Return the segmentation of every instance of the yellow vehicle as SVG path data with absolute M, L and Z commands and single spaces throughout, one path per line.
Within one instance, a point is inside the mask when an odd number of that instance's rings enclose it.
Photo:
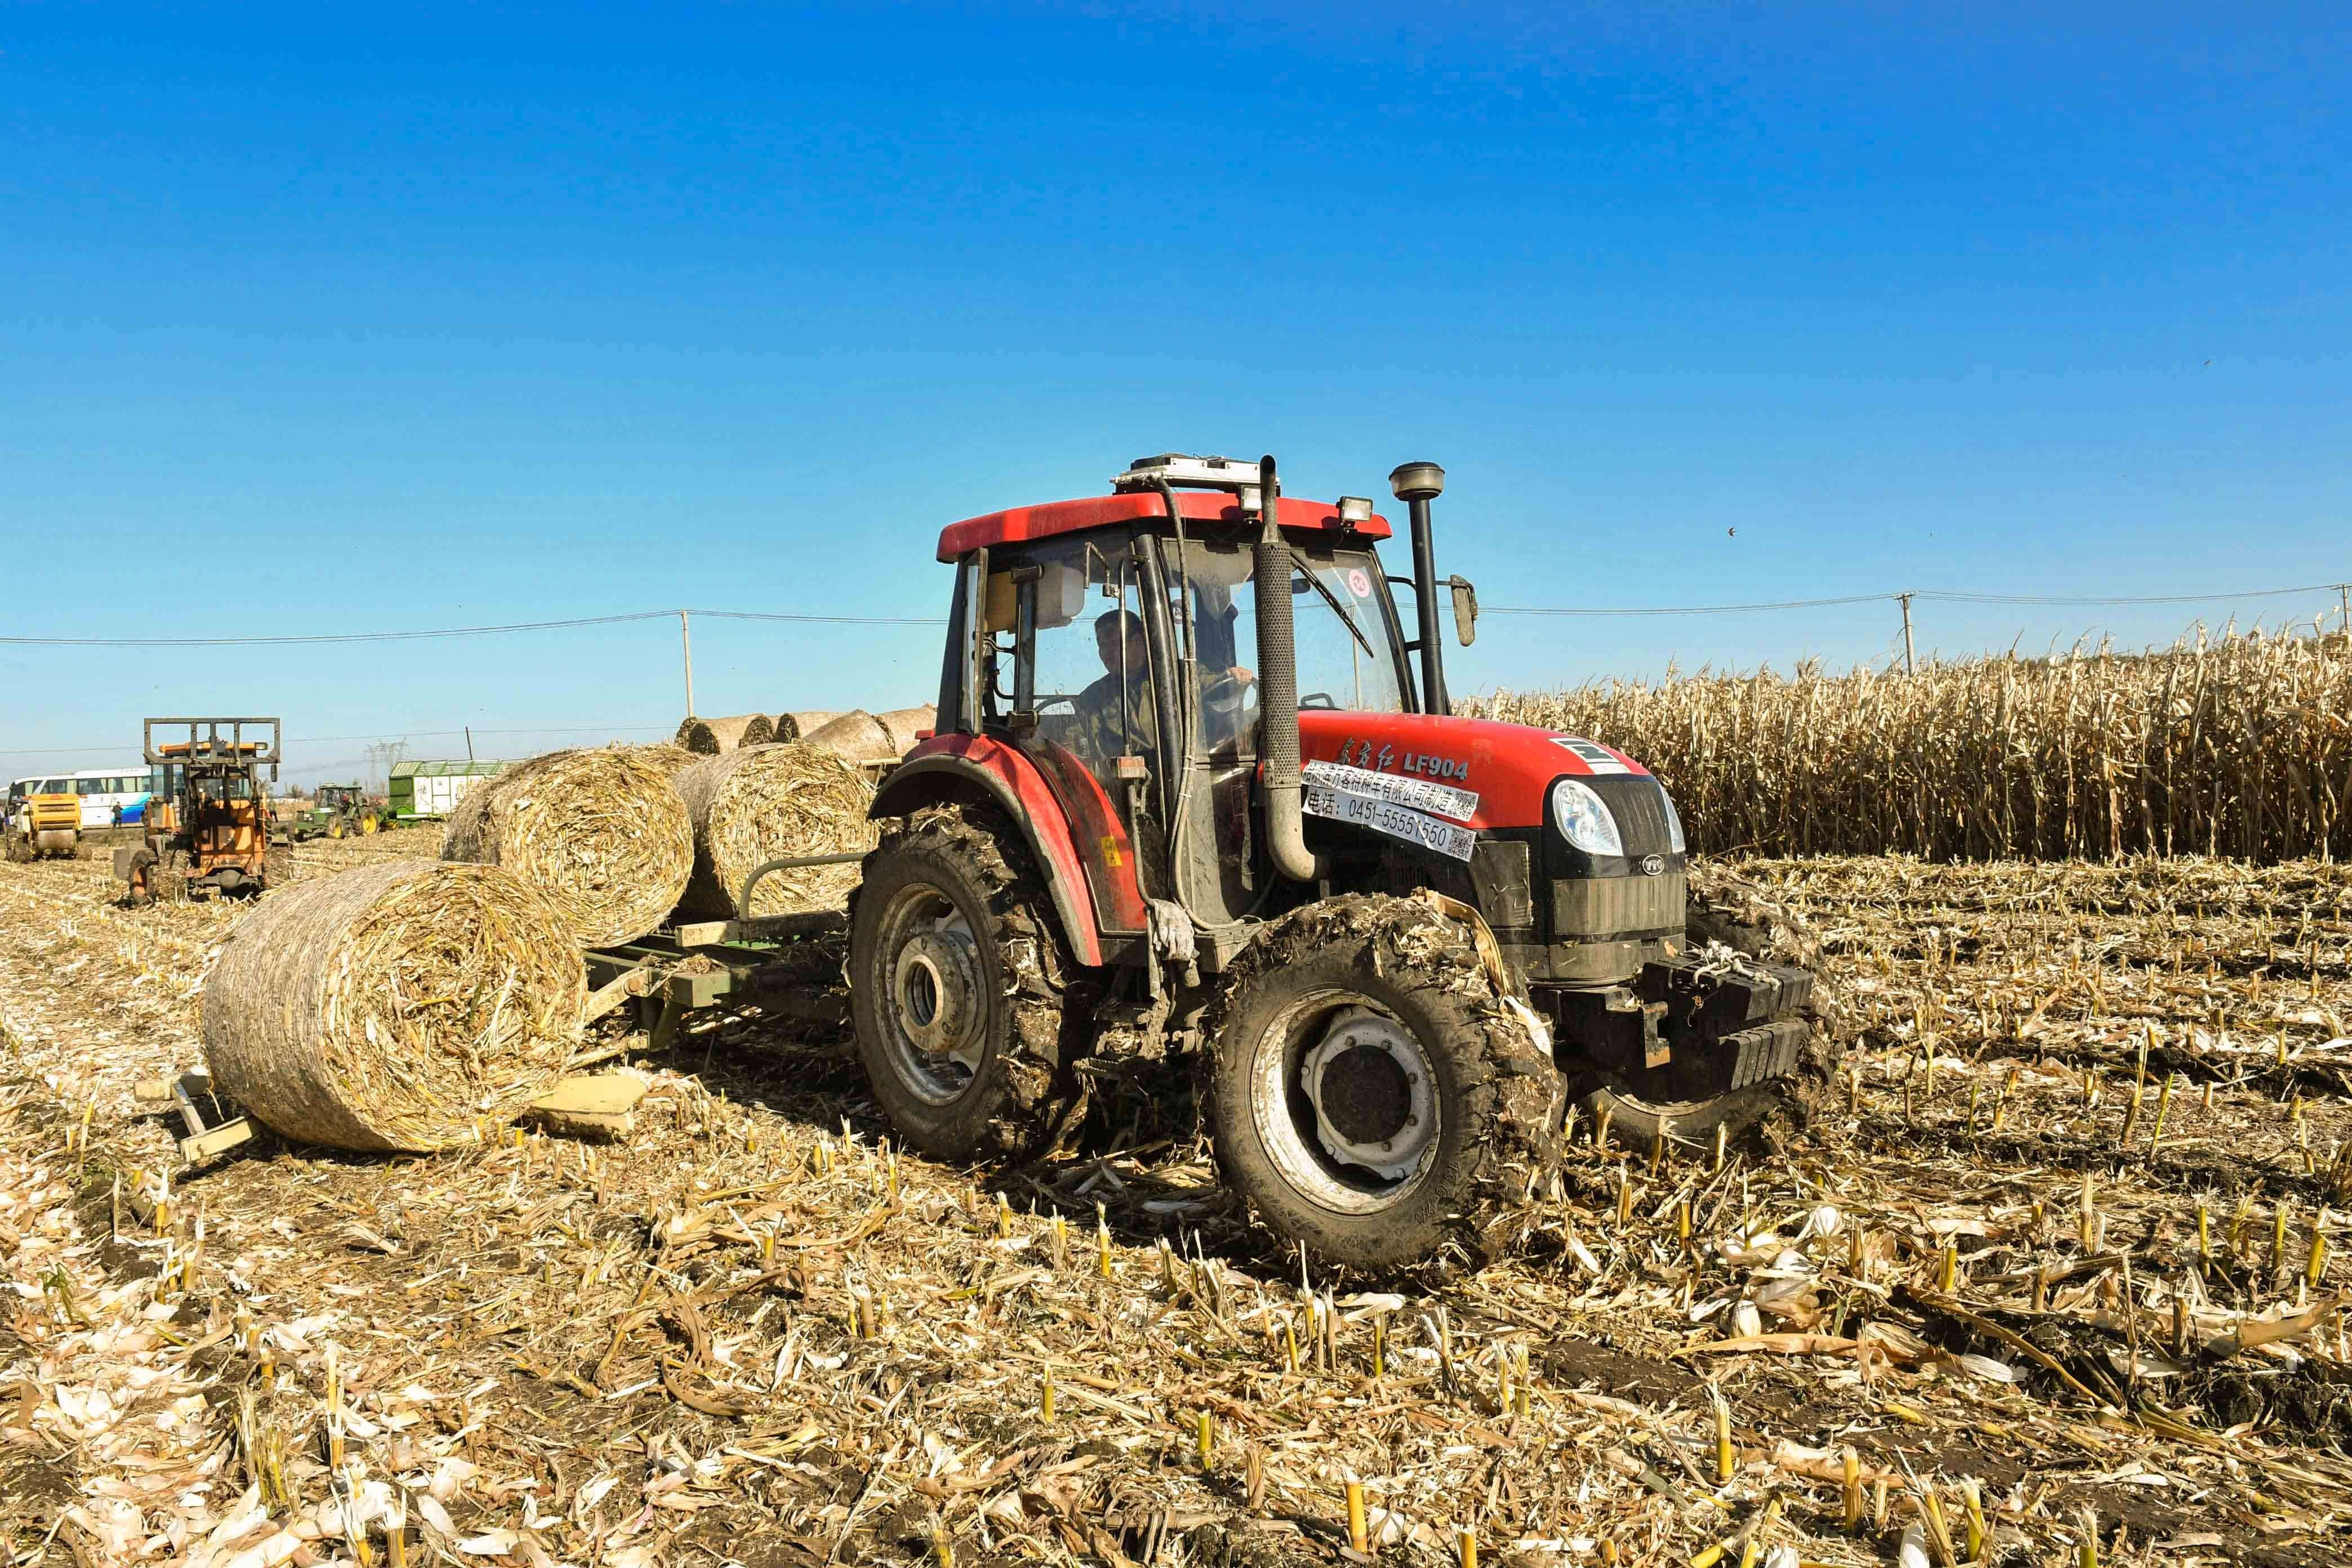
M 79 853 L 82 805 L 70 778 L 36 777 L 14 781 L 9 790 L 5 851 L 8 861 L 18 862 L 46 858 L 72 858 Z

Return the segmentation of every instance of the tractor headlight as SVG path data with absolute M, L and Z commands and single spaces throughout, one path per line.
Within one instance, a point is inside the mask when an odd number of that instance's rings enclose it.
M 1664 808 L 1670 847 L 1674 853 L 1687 854 L 1685 831 L 1670 793 L 1661 784 L 1659 789 Z
M 1598 795 L 1585 784 L 1574 778 L 1561 778 L 1554 784 L 1550 796 L 1551 816 L 1559 832 L 1574 846 L 1591 855 L 1623 856 L 1622 838 L 1614 818 Z

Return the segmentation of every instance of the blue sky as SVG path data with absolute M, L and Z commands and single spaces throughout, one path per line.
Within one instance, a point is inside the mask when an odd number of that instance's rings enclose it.
M 1941 587 L 2025 594 L 2196 594 L 2344 578 L 2352 406 L 2351 15 L 2339 6 L 1458 7 L 1348 5 L 225 9 L 0 7 L 0 620 L 22 637 L 290 633 L 461 626 L 675 606 L 930 616 L 948 587 L 930 549 L 942 523 L 997 506 L 1097 491 L 1127 458 L 1154 450 L 1276 452 L 1296 493 L 1375 493 L 1400 459 L 1444 462 L 1440 557 L 1496 606 L 1706 604 Z M 668 729 L 681 711 L 674 624 L 459 641 L 265 650 L 0 649 L 0 772 L 131 756 L 145 711 L 282 713 L 301 773 L 351 773 L 373 735 L 445 755 L 468 723 L 485 752 Z M 1452 666 L 1457 691 L 1698 666 L 1884 661 L 1897 646 L 1891 604 L 1649 621 L 1492 617 Z M 696 676 L 703 712 L 920 701 L 936 679 L 933 630 L 698 622 Z M 2256 604 L 2109 608 L 1920 605 L 1922 652 L 2115 635 L 2163 641 L 2190 622 L 2332 608 L 2333 593 Z

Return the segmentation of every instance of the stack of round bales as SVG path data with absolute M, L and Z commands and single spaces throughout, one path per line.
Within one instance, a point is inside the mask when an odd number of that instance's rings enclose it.
M 481 1141 L 555 1085 L 575 1047 L 585 997 L 585 973 L 559 910 L 540 893 L 501 868 L 401 859 L 371 865 L 273 891 L 236 930 L 207 979 L 201 1009 L 205 1048 L 215 1089 L 279 1133 L 297 1140 L 353 1150 L 432 1151 Z
M 698 755 L 719 755 L 742 746 L 768 743 L 776 739 L 773 722 L 764 714 L 704 719 L 691 716 L 681 721 L 675 737 L 676 743 Z
M 711 919 L 741 918 L 843 908 L 861 872 L 856 864 L 775 871 L 760 879 L 750 909 L 740 907 L 740 895 L 751 871 L 771 859 L 863 852 L 876 844 L 875 829 L 866 814 L 874 794 L 859 770 L 819 745 L 794 743 L 751 747 L 699 761 L 678 774 L 675 782 L 694 826 L 695 870 L 680 904 L 681 912 Z
M 573 946 L 596 947 L 629 942 L 653 929 L 670 913 L 687 887 L 694 864 L 693 828 L 686 808 L 665 764 L 644 754 L 645 747 L 560 751 L 520 763 L 468 792 L 447 823 L 441 859 L 501 865 L 535 889 L 554 907 Z

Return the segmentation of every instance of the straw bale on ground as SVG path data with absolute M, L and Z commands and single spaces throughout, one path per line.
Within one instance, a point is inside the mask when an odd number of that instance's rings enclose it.
M 901 757 L 917 743 L 917 732 L 935 725 L 936 709 L 930 706 L 919 706 L 876 714 L 858 710 L 839 716 L 803 739 L 811 743 L 820 745 L 852 763 Z
M 755 714 L 708 719 L 690 716 L 681 721 L 675 737 L 676 743 L 698 755 L 719 755 L 742 746 L 768 743 L 776 739 L 773 723 L 766 715 Z
M 841 716 L 839 710 L 793 710 L 777 713 L 772 718 L 775 742 L 783 742 L 805 739 L 825 724 Z
M 772 858 L 868 850 L 877 839 L 866 812 L 874 792 L 857 769 L 819 745 L 794 742 L 750 748 L 703 760 L 678 774 L 676 783 L 694 826 L 695 869 L 680 908 L 703 918 L 722 919 L 842 908 L 859 876 L 857 865 L 772 873 L 755 889 L 752 910 L 740 910 L 736 901 L 745 879 L 757 866 Z
M 202 1007 L 204 1047 L 216 1089 L 283 1136 L 347 1149 L 428 1151 L 481 1141 L 559 1080 L 575 1044 L 585 995 L 585 975 L 554 906 L 519 878 L 499 868 L 396 859 L 277 889 L 239 924 L 205 984 Z
M 693 871 L 693 833 L 686 809 L 665 768 L 631 748 L 557 752 L 519 764 L 468 794 L 449 819 L 441 858 L 502 865 L 539 889 L 556 907 L 575 946 L 598 946 L 630 941 L 656 927 L 675 907 Z

